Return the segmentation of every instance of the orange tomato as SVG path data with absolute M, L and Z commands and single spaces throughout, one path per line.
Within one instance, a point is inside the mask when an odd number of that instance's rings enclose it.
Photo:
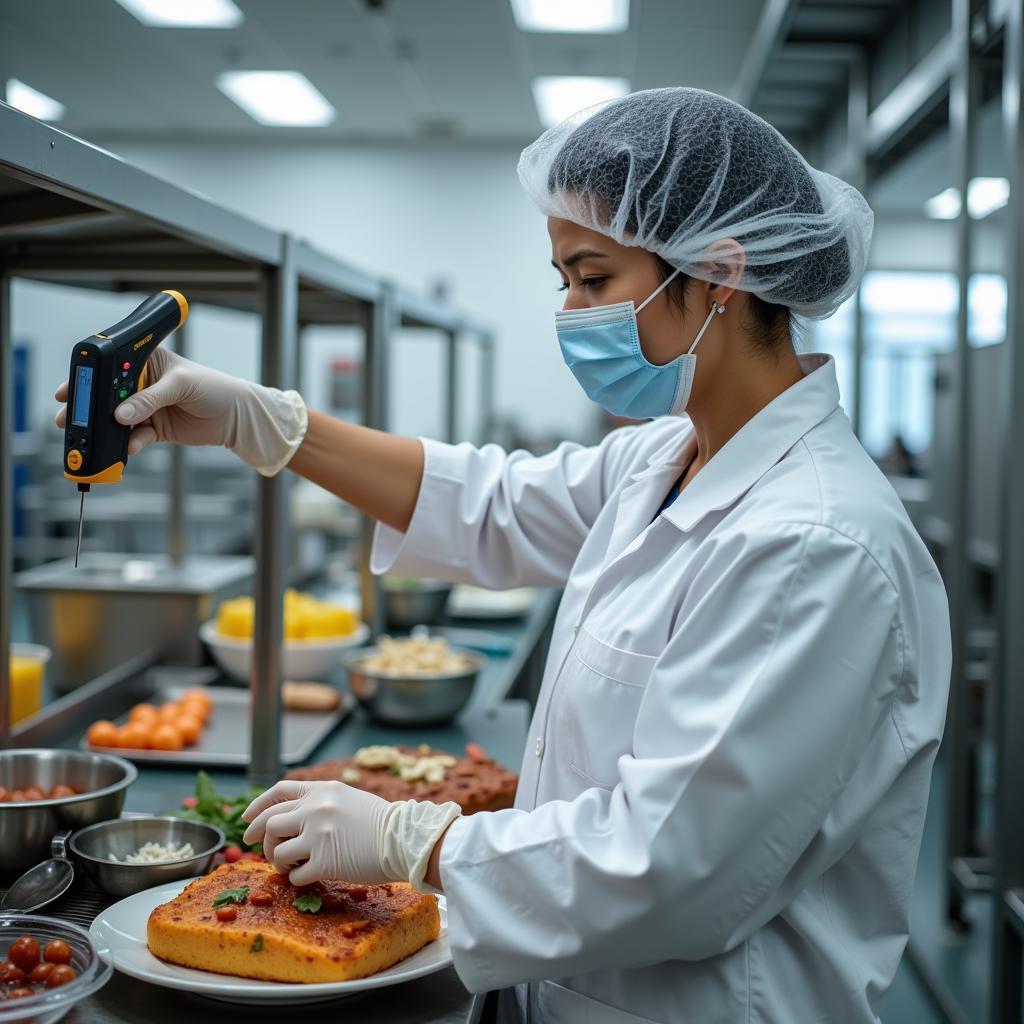
M 201 688 L 191 688 L 182 695 L 181 702 L 183 703 L 191 701 L 196 701 L 202 703 L 208 707 L 212 707 L 213 700 L 206 691 Z
M 158 711 L 158 718 L 161 723 L 174 723 L 181 714 L 181 708 L 179 704 L 174 702 L 169 702 L 162 705 Z
M 101 720 L 92 724 L 87 731 L 87 739 L 90 745 L 102 747 L 118 747 L 118 728 L 112 721 Z
M 184 745 L 184 741 L 180 730 L 175 725 L 165 722 L 158 725 L 153 731 L 149 738 L 149 745 L 152 749 L 172 751 L 181 750 Z
M 156 707 L 148 703 L 140 703 L 132 708 L 129 717 L 129 721 L 134 722 L 151 723 L 157 721 L 158 713 Z
M 177 720 L 177 727 L 182 736 L 183 740 L 186 745 L 194 744 L 198 739 L 202 732 L 203 724 L 198 718 L 192 715 L 183 713 Z
M 126 749 L 146 749 L 150 736 L 150 730 L 144 725 L 138 722 L 129 722 L 118 730 L 117 739 L 117 746 Z
M 180 707 L 182 716 L 186 716 L 193 717 L 199 720 L 201 724 L 205 724 L 210 715 L 212 709 L 208 706 L 197 701 L 189 699 L 184 699 L 181 703 Z

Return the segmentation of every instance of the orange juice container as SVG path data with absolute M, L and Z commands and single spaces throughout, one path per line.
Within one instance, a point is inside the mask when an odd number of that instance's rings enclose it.
M 10 645 L 10 722 L 12 726 L 29 717 L 38 713 L 42 707 L 42 696 L 45 667 L 51 656 L 51 651 L 46 646 L 24 643 L 15 643 Z

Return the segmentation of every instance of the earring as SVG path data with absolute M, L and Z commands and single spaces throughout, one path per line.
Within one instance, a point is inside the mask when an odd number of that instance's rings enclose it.
M 725 305 L 717 302 L 714 306 L 714 312 L 718 314 L 723 314 L 725 311 Z

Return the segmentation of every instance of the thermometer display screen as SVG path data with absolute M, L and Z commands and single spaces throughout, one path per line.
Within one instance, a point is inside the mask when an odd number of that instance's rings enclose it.
M 71 421 L 73 426 L 84 427 L 88 426 L 90 403 L 93 379 L 93 368 L 89 366 L 79 365 L 76 369 L 73 407 Z

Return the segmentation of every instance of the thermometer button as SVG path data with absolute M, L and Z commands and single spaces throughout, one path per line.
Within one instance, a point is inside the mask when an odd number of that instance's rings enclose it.
M 72 449 L 67 455 L 67 463 L 69 470 L 76 471 L 81 468 L 83 461 L 83 456 L 78 450 Z

